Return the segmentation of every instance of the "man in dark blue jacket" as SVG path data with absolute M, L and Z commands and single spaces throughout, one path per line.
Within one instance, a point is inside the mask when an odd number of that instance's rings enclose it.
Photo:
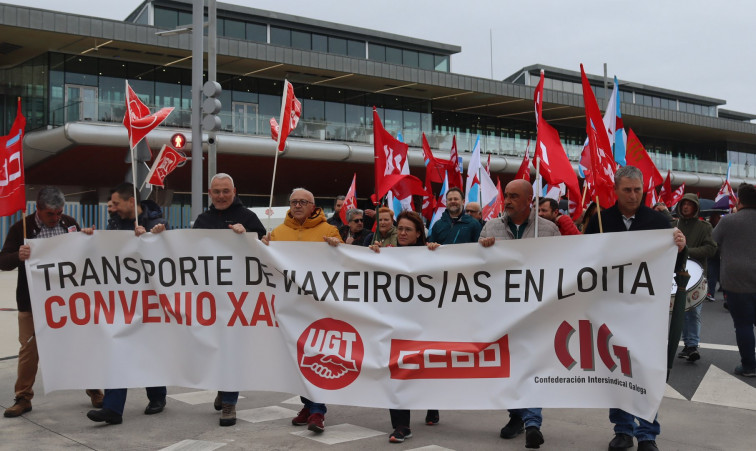
M 626 166 L 619 169 L 615 175 L 615 192 L 617 199 L 616 205 L 600 212 L 603 232 L 621 232 L 641 230 L 670 229 L 671 225 L 664 215 L 643 205 L 643 199 L 644 189 L 642 172 L 638 168 L 631 166 Z M 660 432 L 660 425 L 656 418 L 651 422 L 635 416 L 621 409 L 611 408 L 609 414 L 610 421 L 614 424 L 615 436 L 609 444 L 609 451 L 619 451 L 633 447 L 633 435 L 638 439 L 637 451 L 659 451 L 655 441 L 656 437 Z M 674 229 L 673 236 L 678 249 L 678 256 L 675 269 L 684 267 L 683 251 L 686 246 L 686 238 L 679 229 Z M 598 215 L 594 215 L 590 220 L 584 234 L 600 233 Z M 658 344 L 666 349 L 666 342 Z
M 257 233 L 258 240 L 266 235 L 266 231 L 256 214 L 244 206 L 237 195 L 233 180 L 230 175 L 223 173 L 218 173 L 211 179 L 209 191 L 210 205 L 208 210 L 199 215 L 191 228 L 196 229 L 230 229 L 239 234 L 249 232 Z M 236 422 L 236 405 L 238 400 L 239 392 L 225 392 L 219 391 L 214 402 L 215 410 L 221 411 L 220 426 L 233 426 Z
M 162 209 L 154 202 L 149 200 L 141 201 L 138 191 L 134 192 L 134 186 L 130 183 L 122 183 L 115 188 L 111 196 L 112 205 L 116 213 L 108 223 L 108 230 L 117 230 L 134 231 L 137 237 L 147 232 L 160 233 L 168 228 L 167 222 L 162 216 Z M 109 424 L 122 424 L 122 417 L 127 395 L 127 388 L 106 389 L 103 401 L 103 408 L 98 410 L 90 410 L 86 415 L 91 420 L 97 422 L 105 422 Z M 149 403 L 144 412 L 147 415 L 157 414 L 164 410 L 166 403 L 166 386 L 160 387 L 147 387 L 146 391 Z
M 458 188 L 454 187 L 449 190 L 446 195 L 446 209 L 439 220 L 435 223 L 430 231 L 428 238 L 428 242 L 433 242 L 443 244 L 453 244 L 477 242 L 482 228 L 480 222 L 471 216 L 464 213 L 464 197 L 462 191 Z

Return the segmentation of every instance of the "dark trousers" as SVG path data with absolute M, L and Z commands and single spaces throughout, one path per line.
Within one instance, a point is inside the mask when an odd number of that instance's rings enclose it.
M 124 388 L 120 389 L 106 389 L 104 394 L 103 407 L 122 415 L 123 413 L 127 395 L 127 389 Z M 147 387 L 146 391 L 149 401 L 157 401 L 166 399 L 167 390 L 165 386 L 160 387 Z

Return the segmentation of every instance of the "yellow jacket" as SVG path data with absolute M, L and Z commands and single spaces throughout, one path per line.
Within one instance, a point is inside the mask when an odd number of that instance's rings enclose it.
M 327 223 L 327 219 L 321 208 L 316 207 L 312 215 L 301 224 L 291 216 L 291 211 L 287 212 L 284 223 L 276 227 L 271 233 L 271 241 L 301 241 L 322 242 L 324 236 L 338 238 L 341 242 L 341 238 L 337 228 Z

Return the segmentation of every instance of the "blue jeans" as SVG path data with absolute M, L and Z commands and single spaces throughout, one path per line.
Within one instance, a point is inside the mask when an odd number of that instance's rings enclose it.
M 703 302 L 696 307 L 684 313 L 684 323 L 682 331 L 682 337 L 685 347 L 698 347 L 700 339 L 701 319 L 701 313 L 703 306 Z
M 127 396 L 127 389 L 123 388 L 121 389 L 106 389 L 104 393 L 103 408 L 113 411 L 122 416 Z M 162 386 L 163 387 L 147 387 L 146 390 L 147 396 L 150 402 L 156 401 L 165 400 L 167 392 L 166 387 Z
M 638 441 L 655 440 L 660 433 L 660 425 L 657 420 L 658 414 L 655 415 L 653 423 L 637 417 L 621 409 L 611 408 L 609 412 L 609 419 L 614 425 L 614 430 L 615 434 L 624 434 L 636 437 Z M 635 423 L 636 419 L 638 424 Z
M 727 300 L 729 311 L 734 323 L 736 339 L 741 359 L 741 364 L 745 370 L 752 370 L 756 369 L 756 341 L 754 335 L 754 325 L 756 325 L 756 293 L 736 293 L 726 290 Z
M 327 411 L 326 405 L 322 403 L 316 403 L 300 395 L 300 398 L 305 407 L 309 410 L 310 414 L 319 413 L 325 415 Z
M 221 397 L 221 402 L 224 404 L 229 404 L 236 405 L 238 400 L 239 392 L 228 392 L 220 391 Z
M 540 429 L 542 422 L 542 408 L 522 408 L 520 409 L 508 409 L 510 418 L 517 416 L 521 418 L 524 423 L 525 427 L 535 426 Z

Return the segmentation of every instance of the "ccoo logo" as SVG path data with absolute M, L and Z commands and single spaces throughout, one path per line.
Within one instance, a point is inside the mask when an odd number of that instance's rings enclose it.
M 354 328 L 346 322 L 330 318 L 323 318 L 313 323 L 304 330 L 297 342 L 297 362 L 304 377 L 311 383 L 320 388 L 330 390 L 337 390 L 348 386 L 359 376 L 364 355 L 364 348 L 362 339 Z

